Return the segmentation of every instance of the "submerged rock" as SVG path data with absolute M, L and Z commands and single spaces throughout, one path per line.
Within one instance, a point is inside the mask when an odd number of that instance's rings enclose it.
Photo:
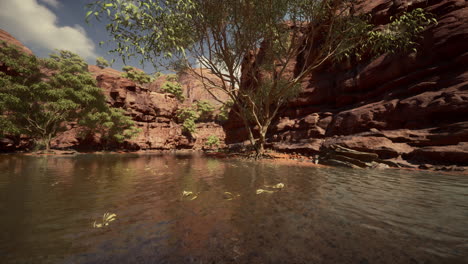
M 364 152 L 351 149 L 342 146 L 336 145 L 330 145 L 323 148 L 320 160 L 320 164 L 352 168 L 378 168 L 380 169 L 394 167 L 399 167 L 396 163 L 389 161 L 380 160 L 378 155 L 374 153 Z

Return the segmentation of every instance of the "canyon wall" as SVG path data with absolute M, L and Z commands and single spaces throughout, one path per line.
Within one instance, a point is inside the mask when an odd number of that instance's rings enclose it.
M 345 65 L 328 65 L 310 75 L 303 83 L 303 90 L 300 96 L 283 109 L 269 133 L 269 144 L 272 148 L 283 151 L 316 154 L 333 145 L 339 145 L 356 150 L 377 153 L 381 159 L 393 159 L 403 164 L 431 164 L 448 165 L 453 164 L 468 165 L 468 3 L 464 0 L 443 0 L 439 1 L 423 0 L 366 0 L 359 3 L 355 11 L 371 14 L 373 24 L 385 24 L 389 22 L 390 16 L 420 7 L 433 14 L 439 23 L 430 27 L 424 33 L 417 52 L 402 54 L 386 54 L 372 60 L 361 62 L 351 62 Z M 246 134 L 240 122 L 234 118 L 225 125 L 227 143 L 237 143 L 246 140 Z M 302 60 L 297 56 L 296 61 Z

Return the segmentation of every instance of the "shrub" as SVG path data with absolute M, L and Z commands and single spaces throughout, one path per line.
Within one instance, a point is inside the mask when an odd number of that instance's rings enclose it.
M 96 64 L 99 68 L 103 69 L 110 66 L 109 62 L 104 58 L 102 57 L 97 57 L 96 60 Z
M 211 148 L 216 147 L 218 147 L 220 143 L 220 139 L 216 136 L 212 135 L 210 135 L 207 139 L 205 143 L 205 145 L 206 145 Z
M 195 122 L 200 116 L 198 112 L 192 107 L 188 107 L 186 108 L 182 108 L 178 110 L 177 115 L 178 120 L 183 123 L 182 124 L 183 132 L 188 133 L 192 136 L 194 134 L 196 130 L 196 126 Z
M 152 74 L 152 78 L 155 79 L 159 78 L 160 77 L 164 75 L 160 72 L 156 72 Z
M 105 147 L 112 143 L 122 143 L 126 140 L 132 138 L 142 131 L 140 128 L 136 127 L 134 121 L 128 116 L 126 116 L 124 110 L 117 108 L 112 108 L 108 107 L 103 111 L 90 113 L 79 121 L 79 124 L 85 126 L 84 135 L 91 135 L 97 133 L 101 135 L 101 141 Z
M 185 98 L 183 94 L 183 90 L 181 85 L 180 84 L 176 82 L 172 82 L 166 81 L 161 87 L 161 91 L 162 91 L 165 93 L 169 93 L 175 95 L 178 100 L 182 102 L 183 100 L 184 102 Z
M 136 69 L 131 66 L 125 66 L 121 69 L 126 72 L 122 74 L 122 77 L 127 78 L 135 82 L 140 84 L 144 84 L 149 83 L 153 81 L 153 77 L 152 79 L 151 76 L 142 71 Z
M 197 111 L 199 112 L 200 118 L 200 119 L 205 120 L 209 119 L 211 115 L 215 109 L 209 102 L 201 100 L 196 102 Z
M 179 78 L 178 77 L 176 74 L 170 74 L 166 75 L 166 80 L 170 82 L 177 82 Z

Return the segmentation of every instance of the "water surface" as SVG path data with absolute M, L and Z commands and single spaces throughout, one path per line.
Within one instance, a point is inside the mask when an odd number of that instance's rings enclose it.
M 8 155 L 0 155 L 0 263 L 468 263 L 468 176 L 462 175 L 394 170 L 356 170 L 291 166 L 235 160 L 217 160 L 199 156 L 108 154 L 104 155 L 79 155 L 71 157 Z M 102 228 L 93 228 L 93 222 L 100 221 L 105 212 L 116 213 L 117 219 Z M 256 194 L 257 189 L 274 190 L 266 186 L 284 183 L 283 189 L 269 193 Z M 191 191 L 195 196 L 183 197 L 183 191 Z

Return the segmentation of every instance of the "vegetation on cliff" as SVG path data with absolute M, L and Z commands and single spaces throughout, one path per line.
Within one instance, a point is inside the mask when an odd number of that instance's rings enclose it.
M 35 141 L 37 147 L 43 147 L 49 151 L 51 139 L 60 132 L 65 130 L 67 122 L 80 120 L 80 124 L 87 128 L 89 132 L 96 130 L 97 124 L 105 129 L 98 130 L 102 136 L 117 141 L 129 138 L 134 134 L 133 122 L 120 111 L 109 108 L 101 89 L 96 86 L 96 81 L 87 70 L 87 65 L 82 58 L 72 52 L 61 50 L 51 54 L 50 58 L 42 59 L 26 54 L 14 47 L 2 42 L 0 46 L 0 64 L 2 68 L 0 72 L 0 133 L 4 135 L 26 135 Z
M 192 105 L 188 107 L 183 107 L 178 110 L 177 114 L 177 118 L 182 124 L 182 131 L 192 136 L 196 133 L 196 121 L 205 121 L 209 120 L 213 113 L 215 109 L 209 102 L 201 100 Z
M 180 102 L 182 102 L 186 99 L 185 98 L 183 94 L 183 90 L 181 84 L 176 81 L 165 81 L 161 87 L 161 91 L 165 93 L 169 93 L 174 95 Z
M 97 66 L 102 69 L 103 69 L 110 66 L 109 62 L 104 58 L 102 57 L 97 57 L 96 60 L 96 66 Z
M 210 69 L 221 81 L 217 83 L 195 70 L 190 71 L 205 81 L 207 89 L 218 88 L 225 92 L 236 105 L 232 110 L 240 117 L 248 131 L 251 143 L 256 147 L 258 155 L 263 155 L 267 131 L 280 108 L 290 99 L 300 92 L 301 83 L 313 71 L 327 62 L 347 59 L 359 59 L 364 56 L 371 56 L 383 53 L 416 48 L 414 38 L 428 26 L 435 21 L 420 8 L 394 18 L 389 25 L 377 28 L 370 24 L 368 17 L 354 13 L 354 0 L 275 0 L 266 2 L 262 0 L 234 1 L 208 1 L 180 0 L 158 1 L 144 0 L 136 2 L 126 1 L 99 0 L 91 4 L 88 15 L 103 16 L 110 21 L 106 28 L 119 46 L 113 51 L 125 58 L 136 56 L 156 64 L 186 64 L 185 69 L 193 69 L 195 64 L 201 67 Z M 300 54 L 303 60 L 295 65 L 295 57 Z M 243 79 L 239 77 L 242 65 Z
M 122 74 L 122 77 L 127 78 L 135 82 L 141 84 L 145 84 L 150 83 L 154 80 L 153 79 L 151 76 L 140 70 L 138 70 L 131 66 L 124 66 L 122 69 L 125 73 Z

